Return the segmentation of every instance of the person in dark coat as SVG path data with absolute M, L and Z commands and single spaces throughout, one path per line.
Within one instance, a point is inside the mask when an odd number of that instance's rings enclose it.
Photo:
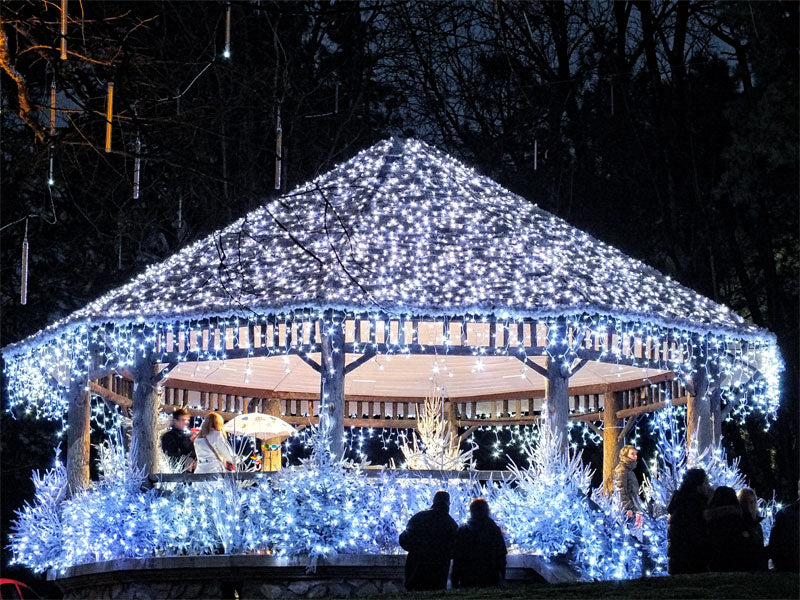
M 175 460 L 184 461 L 185 471 L 193 470 L 196 462 L 196 456 L 194 448 L 194 440 L 197 434 L 187 431 L 191 414 L 187 410 L 180 408 L 174 411 L 171 428 L 161 436 L 161 446 L 164 453 L 169 457 Z
M 757 496 L 751 488 L 741 488 L 737 495 L 742 513 L 745 530 L 746 543 L 747 547 L 744 557 L 743 570 L 753 572 L 767 570 L 767 557 L 764 545 L 764 537 L 761 523 L 763 519 L 760 515 Z
M 454 588 L 473 587 L 485 587 L 498 585 L 505 577 L 507 551 L 504 537 L 501 530 L 491 517 L 488 503 L 482 498 L 476 498 L 470 505 L 470 519 L 458 528 L 453 556 L 452 584 Z
M 400 546 L 408 551 L 405 568 L 405 586 L 407 590 L 429 590 L 446 589 L 454 543 L 458 526 L 449 514 L 450 497 L 448 492 L 440 490 L 435 493 L 431 508 L 417 513 L 409 521 L 406 528 L 399 536 Z
M 800 498 L 780 510 L 775 516 L 769 540 L 768 555 L 772 559 L 775 570 L 780 571 L 800 572 Z
M 636 513 L 644 512 L 642 501 L 639 492 L 639 483 L 634 472 L 638 459 L 638 452 L 634 446 L 626 445 L 619 451 L 619 462 L 615 468 L 613 476 L 614 490 L 619 492 L 622 506 L 628 517 L 632 517 Z
M 687 471 L 680 486 L 673 495 L 668 506 L 667 544 L 668 570 L 669 574 L 697 573 L 707 571 L 708 557 L 706 525 L 702 515 L 708 504 L 710 490 L 707 475 L 703 469 L 695 468 Z
M 743 571 L 746 567 L 746 555 L 748 547 L 746 532 L 746 528 L 736 494 L 732 487 L 720 486 L 714 492 L 707 508 L 703 513 L 709 542 L 709 571 L 724 572 Z

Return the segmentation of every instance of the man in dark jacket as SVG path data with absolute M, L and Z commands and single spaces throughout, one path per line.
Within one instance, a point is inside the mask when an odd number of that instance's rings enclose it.
M 644 512 L 639 492 L 639 484 L 634 472 L 638 459 L 638 454 L 637 449 L 630 445 L 626 445 L 619 451 L 619 462 L 614 470 L 614 490 L 619 492 L 623 510 L 626 511 L 627 516 L 632 517 L 635 512 Z
M 448 492 L 440 490 L 435 493 L 431 508 L 417 513 L 410 519 L 406 528 L 399 536 L 400 545 L 408 552 L 405 569 L 405 586 L 407 590 L 433 590 L 446 588 L 454 542 L 458 526 L 449 514 L 450 497 Z
M 780 571 L 800 572 L 800 499 L 781 509 L 776 515 L 772 528 L 769 541 L 768 553 L 773 562 L 775 570 Z
M 670 574 L 697 573 L 706 571 L 708 564 L 708 541 L 703 513 L 707 506 L 711 490 L 705 470 L 698 468 L 694 468 L 687 471 L 679 488 L 673 495 L 668 506 L 667 544 L 668 570 Z
M 458 528 L 453 559 L 452 583 L 454 588 L 473 587 L 485 587 L 498 585 L 505 577 L 507 551 L 504 537 L 500 529 L 490 516 L 489 504 L 482 498 L 477 498 L 470 504 L 470 518 L 467 523 Z
M 161 436 L 161 443 L 162 449 L 167 456 L 175 460 L 183 460 L 186 471 L 192 470 L 195 464 L 196 456 L 193 443 L 197 433 L 190 434 L 187 430 L 189 424 L 190 414 L 187 410 L 180 408 L 174 411 L 173 416 L 172 427 L 165 433 Z

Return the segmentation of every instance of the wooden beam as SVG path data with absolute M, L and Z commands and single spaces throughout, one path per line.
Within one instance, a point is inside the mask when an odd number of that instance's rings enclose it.
M 350 373 L 370 360 L 376 356 L 376 354 L 373 350 L 365 353 L 355 360 L 345 366 L 344 371 L 345 375 Z
M 513 353 L 514 356 L 521 361 L 535 372 L 543 377 L 547 378 L 548 374 L 547 369 L 538 364 L 533 361 L 526 355 L 519 353 Z
M 599 421 L 603 420 L 604 413 L 601 410 L 600 412 L 582 413 L 573 413 L 569 416 L 571 420 L 579 421 L 583 421 L 589 423 L 595 421 Z
M 581 370 L 589 361 L 589 360 L 585 358 L 580 360 L 577 364 L 573 365 L 573 366 L 570 371 L 570 377 L 574 376 L 577 372 Z
M 618 411 L 616 416 L 619 418 L 626 418 L 660 410 L 670 405 L 678 406 L 687 404 L 688 400 L 688 396 L 676 398 L 670 401 L 661 401 L 650 404 Z
M 458 436 L 458 443 L 459 445 L 465 440 L 476 430 L 478 429 L 478 425 L 473 425 L 468 427 L 466 431 Z
M 639 415 L 628 418 L 624 426 L 621 431 L 620 430 L 617 439 L 620 446 L 623 444 L 625 437 L 638 419 Z
M 312 359 L 306 354 L 302 352 L 295 349 L 293 349 L 288 352 L 288 354 L 297 356 L 299 358 L 313 369 L 318 373 L 321 373 L 322 369 L 321 365 Z

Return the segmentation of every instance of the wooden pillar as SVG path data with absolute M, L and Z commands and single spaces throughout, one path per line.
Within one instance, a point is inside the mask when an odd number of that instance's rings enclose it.
M 144 469 L 146 474 L 153 474 L 157 469 L 159 445 L 160 441 L 157 436 L 158 402 L 156 392 L 156 385 L 160 378 L 156 372 L 156 363 L 148 356 L 138 357 L 131 371 L 133 378 L 132 429 L 131 462 L 140 469 Z
M 324 314 L 324 321 L 322 325 L 322 336 L 321 353 L 322 357 L 320 426 L 329 428 L 331 436 L 331 452 L 337 457 L 342 457 L 344 449 L 343 443 L 344 433 L 344 365 L 345 361 L 344 344 L 343 315 L 337 311 L 327 310 Z
M 706 355 L 704 346 L 705 342 L 701 344 L 697 336 L 693 336 L 692 343 L 694 347 L 693 370 L 687 406 L 687 430 L 686 441 L 689 448 L 694 443 L 699 453 L 712 445 L 714 436 L 713 431 L 714 426 L 711 417 L 711 401 L 709 391 L 708 375 L 705 364 L 706 360 Z
M 448 429 L 451 436 L 450 441 L 451 448 L 459 448 L 459 436 L 457 422 L 456 408 L 455 404 L 443 398 L 443 412 L 444 422 L 448 425 Z
M 263 460 L 262 466 L 264 471 L 276 471 L 280 469 L 282 464 L 282 455 L 280 445 L 282 438 L 271 438 L 264 440 Z M 281 401 L 276 398 L 268 398 L 265 403 L 265 414 L 281 418 Z M 279 445 L 278 450 L 271 450 L 272 445 Z
M 90 480 L 90 427 L 91 411 L 90 394 L 87 389 L 87 379 L 85 376 L 77 378 L 71 382 L 68 391 L 67 436 L 67 466 L 68 495 L 74 495 L 87 488 Z
M 568 349 L 567 340 L 566 322 L 563 318 L 559 318 L 552 338 L 549 339 L 547 360 L 546 361 L 547 377 L 545 381 L 545 403 L 543 409 L 546 423 L 553 431 L 562 436 L 562 445 L 568 445 L 569 397 L 569 379 L 570 365 L 565 355 Z
M 621 392 L 606 392 L 604 396 L 603 419 L 603 474 L 604 490 L 609 494 L 613 489 L 613 472 L 619 460 L 619 454 L 622 444 L 621 434 L 622 428 L 622 421 L 617 415 L 621 402 Z

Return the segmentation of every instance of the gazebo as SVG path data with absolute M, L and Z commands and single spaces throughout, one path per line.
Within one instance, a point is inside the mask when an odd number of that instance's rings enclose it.
M 156 420 L 160 410 L 184 405 L 199 414 L 215 409 L 228 418 L 247 411 L 269 412 L 298 424 L 327 419 L 334 433 L 331 450 L 341 455 L 344 426 L 409 427 L 432 387 L 444 396 L 444 417 L 464 433 L 484 424 L 525 424 L 539 419 L 564 432 L 570 419 L 583 421 L 603 436 L 605 472 L 609 473 L 634 416 L 675 404 L 688 404 L 688 439 L 702 447 L 718 441 L 723 418 L 757 408 L 771 414 L 778 407 L 780 360 L 774 336 L 729 310 L 576 228 L 419 140 L 394 138 L 380 142 L 324 174 L 191 245 L 81 309 L 4 351 L 10 408 L 67 421 L 67 468 L 71 489 L 86 487 L 89 477 L 90 393 L 132 409 L 135 462 L 152 474 L 157 454 Z

